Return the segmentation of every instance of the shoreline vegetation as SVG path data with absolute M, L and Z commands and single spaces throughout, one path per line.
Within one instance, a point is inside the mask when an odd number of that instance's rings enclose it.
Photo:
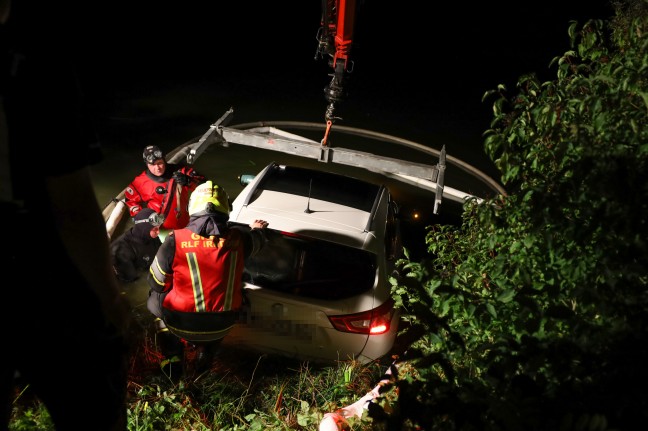
M 176 383 L 162 372 L 160 365 L 161 355 L 156 347 L 153 331 L 144 331 L 139 335 L 141 339 L 131 357 L 128 388 L 128 430 L 182 429 L 187 430 L 265 430 L 314 429 L 327 413 L 333 412 L 355 402 L 377 385 L 389 365 L 382 361 L 363 364 L 353 361 L 341 361 L 335 364 L 316 364 L 278 356 L 261 354 L 236 348 L 222 347 L 218 352 L 210 369 L 198 375 L 193 370 L 195 350 L 191 345 L 186 348 L 184 376 Z M 41 402 L 31 395 L 29 389 L 19 383 L 17 387 L 10 426 L 10 430 L 55 430 L 48 414 Z M 368 422 L 362 426 L 360 418 L 350 418 L 349 423 L 357 430 L 373 429 Z M 83 388 L 79 388 L 79 396 L 84 396 Z

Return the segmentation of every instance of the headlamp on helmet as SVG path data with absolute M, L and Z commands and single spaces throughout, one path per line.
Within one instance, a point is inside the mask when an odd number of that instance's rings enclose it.
M 190 196 L 188 212 L 190 216 L 197 216 L 218 213 L 229 215 L 230 211 L 230 207 L 229 196 L 223 188 L 209 180 L 197 186 Z
M 145 163 L 150 164 L 154 164 L 156 161 L 161 159 L 164 160 L 164 154 L 158 146 L 150 145 L 144 148 L 143 155 L 143 159 Z

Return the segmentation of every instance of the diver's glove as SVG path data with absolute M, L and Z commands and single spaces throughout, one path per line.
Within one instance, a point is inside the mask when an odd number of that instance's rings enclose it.
M 175 181 L 178 184 L 182 186 L 187 186 L 191 183 L 191 179 L 190 177 L 179 170 L 173 173 L 172 177 Z

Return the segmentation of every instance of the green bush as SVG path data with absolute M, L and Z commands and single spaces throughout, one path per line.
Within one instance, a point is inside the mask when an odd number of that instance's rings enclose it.
M 519 78 L 516 95 L 510 98 L 503 86 L 486 94 L 485 99 L 494 99 L 492 127 L 485 132 L 485 150 L 499 169 L 508 194 L 481 203 L 466 202 L 461 226 L 430 226 L 426 236 L 429 258 L 421 262 L 401 261 L 405 278 L 394 282 L 393 294 L 405 317 L 408 336 L 415 340 L 408 354 L 421 378 L 399 381 L 401 428 L 418 426 L 430 430 L 627 430 L 648 422 L 648 371 L 648 249 L 648 186 L 644 178 L 648 159 L 648 1 L 638 0 L 615 4 L 616 16 L 607 21 L 591 20 L 580 27 L 573 22 L 568 29 L 573 49 L 554 59 L 556 79 L 541 84 L 533 73 Z

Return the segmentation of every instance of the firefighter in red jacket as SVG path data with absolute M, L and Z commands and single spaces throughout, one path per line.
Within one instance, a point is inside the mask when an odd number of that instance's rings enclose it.
M 190 220 L 186 228 L 175 230 L 167 238 L 158 251 L 149 271 L 148 282 L 151 292 L 146 306 L 156 317 L 157 340 L 164 358 L 161 368 L 175 380 L 182 372 L 183 340 L 198 346 L 197 370 L 202 371 L 211 364 L 213 349 L 232 328 L 243 299 L 242 278 L 244 267 L 244 260 L 258 252 L 266 242 L 264 231 L 268 224 L 265 220 L 255 220 L 248 228 L 228 226 L 230 202 L 225 190 L 211 181 L 206 181 L 198 186 L 191 195 L 189 203 Z
M 146 146 L 143 152 L 143 160 L 147 167 L 142 173 L 135 177 L 125 190 L 125 203 L 129 208 L 129 212 L 132 219 L 142 209 L 147 207 L 158 213 L 165 219 L 161 229 L 169 230 L 181 228 L 187 225 L 189 218 L 187 207 L 190 194 L 204 178 L 191 167 L 167 163 L 161 150 L 155 145 Z

